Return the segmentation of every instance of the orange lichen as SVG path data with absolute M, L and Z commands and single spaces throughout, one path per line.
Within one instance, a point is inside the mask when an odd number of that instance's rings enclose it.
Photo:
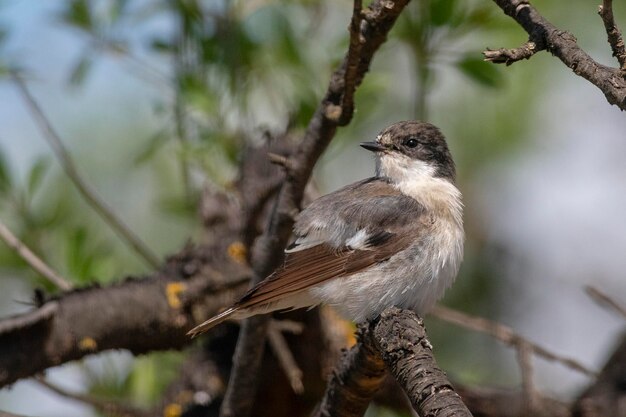
M 87 351 L 95 351 L 97 347 L 97 343 L 93 338 L 89 337 L 84 337 L 79 341 L 78 346 L 80 350 Z
M 173 282 L 166 285 L 166 295 L 168 304 L 171 308 L 176 309 L 180 308 L 182 305 L 179 295 L 186 290 L 186 284 L 181 282 Z
M 180 417 L 182 414 L 182 410 L 183 412 L 181 405 L 176 403 L 171 403 L 167 405 L 166 405 L 163 410 L 163 416 L 166 417 Z
M 230 257 L 237 262 L 241 263 L 245 263 L 246 261 L 247 250 L 242 242 L 236 241 L 229 245 L 227 250 Z

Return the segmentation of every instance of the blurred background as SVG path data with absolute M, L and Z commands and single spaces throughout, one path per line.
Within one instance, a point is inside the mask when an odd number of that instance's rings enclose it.
M 16 67 L 73 157 L 82 176 L 159 258 L 176 252 L 188 241 L 199 238 L 198 197 L 204 188 L 228 190 L 235 176 L 240 151 L 246 143 L 262 143 L 265 131 L 302 130 L 325 91 L 330 74 L 346 52 L 351 1 L 81 0 L 48 2 L 9 0 L 0 3 L 0 221 L 56 270 L 77 286 L 98 282 L 105 285 L 128 275 L 148 274 L 151 266 L 131 252 L 81 198 L 52 152 L 7 70 Z M 626 118 L 596 89 L 545 52 L 508 67 L 484 63 L 480 52 L 486 48 L 517 47 L 527 40 L 526 34 L 491 1 L 432 0 L 411 2 L 381 49 L 356 96 L 357 113 L 349 126 L 342 128 L 316 168 L 315 180 L 323 194 L 373 173 L 371 157 L 356 145 L 399 119 L 423 119 L 438 125 L 447 137 L 458 167 L 458 181 L 466 206 L 466 256 L 457 282 L 442 303 L 507 324 L 529 339 L 595 369 L 601 367 L 624 328 L 622 319 L 595 304 L 583 290 L 591 284 L 626 304 L 626 219 L 623 213 L 626 202 Z M 159 353 L 136 358 L 126 352 L 112 352 L 50 370 L 49 379 L 68 389 L 149 406 L 175 374 L 185 352 Z M 514 352 L 490 338 L 428 318 L 427 324 L 438 360 L 449 376 L 464 382 L 519 388 L 520 376 Z M 580 46 L 605 65 L 616 66 L 594 1 L 537 0 L 534 5 L 557 27 L 573 32 Z M 0 241 L 0 316 L 28 311 L 34 288 L 56 291 Z M 26 379 L 0 391 L 0 409 L 21 414 L 55 416 L 96 415 L 88 406 L 61 398 Z M 562 366 L 535 359 L 538 388 L 548 395 L 569 399 L 589 382 L 586 377 Z M 626 8 L 616 5 L 616 21 L 626 28 Z

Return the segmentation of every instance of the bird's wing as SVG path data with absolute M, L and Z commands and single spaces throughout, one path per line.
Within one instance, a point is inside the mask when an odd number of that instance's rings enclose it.
M 245 294 L 234 307 L 246 308 L 273 302 L 321 283 L 332 278 L 351 275 L 386 259 L 410 245 L 419 235 L 426 217 L 424 208 L 412 198 L 403 195 L 381 179 L 370 179 L 350 186 L 316 200 L 299 217 L 295 226 L 295 240 L 286 251 L 284 263 L 275 272 Z M 355 192 L 362 198 L 354 199 Z

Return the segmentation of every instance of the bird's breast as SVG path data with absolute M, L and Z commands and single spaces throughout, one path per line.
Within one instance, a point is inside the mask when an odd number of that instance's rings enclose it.
M 388 259 L 358 273 L 345 277 L 336 278 L 309 290 L 312 297 L 323 303 L 332 305 L 348 318 L 357 322 L 375 317 L 388 307 L 393 306 L 412 309 L 421 314 L 426 313 L 443 295 L 445 291 L 453 282 L 458 271 L 463 254 L 463 243 L 464 239 L 462 225 L 449 216 L 438 216 L 430 218 L 428 228 L 417 236 L 414 243 Z

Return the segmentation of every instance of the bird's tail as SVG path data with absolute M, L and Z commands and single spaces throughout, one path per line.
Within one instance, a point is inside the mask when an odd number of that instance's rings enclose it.
M 267 314 L 279 310 L 286 311 L 306 307 L 310 307 L 318 304 L 310 298 L 307 293 L 301 292 L 299 293 L 290 295 L 286 297 L 252 306 L 234 306 L 227 309 L 221 313 L 207 320 L 189 331 L 187 335 L 195 337 L 205 332 L 223 322 L 230 319 L 239 320 L 260 314 Z
M 207 331 L 213 327 L 231 318 L 243 318 L 247 315 L 241 315 L 241 311 L 236 307 L 231 307 L 219 314 L 209 319 L 187 332 L 187 336 L 195 337 Z

